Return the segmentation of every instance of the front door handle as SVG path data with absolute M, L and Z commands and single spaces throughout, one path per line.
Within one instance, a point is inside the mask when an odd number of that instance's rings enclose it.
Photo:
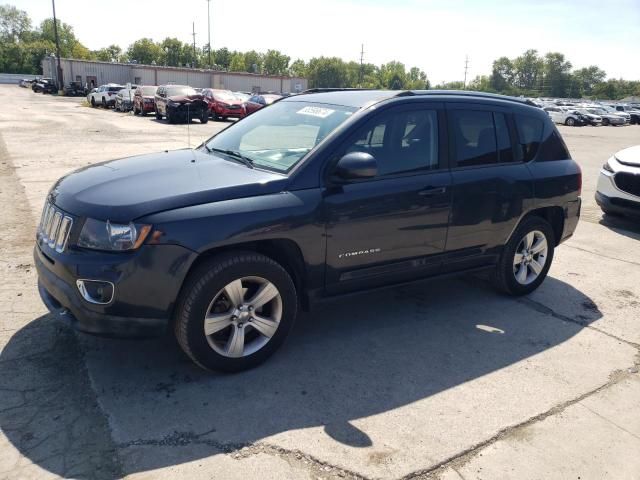
M 426 187 L 426 188 L 418 192 L 419 195 L 424 196 L 433 196 L 440 195 L 446 193 L 446 187 Z

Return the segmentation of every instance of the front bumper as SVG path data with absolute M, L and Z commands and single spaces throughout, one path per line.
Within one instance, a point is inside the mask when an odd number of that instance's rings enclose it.
M 595 197 L 596 203 L 600 206 L 603 211 L 633 217 L 640 218 L 640 202 L 636 202 L 616 197 L 609 197 L 599 192 L 595 192 Z
M 34 259 L 38 277 L 39 292 L 44 303 L 52 311 L 64 309 L 65 314 L 60 317 L 67 320 L 74 327 L 83 332 L 99 335 L 123 337 L 145 337 L 163 334 L 167 327 L 184 278 L 195 256 L 190 250 L 174 245 L 151 246 L 145 245 L 138 251 L 131 253 L 108 253 L 85 251 L 68 251 L 60 253 L 43 245 L 35 244 Z M 114 300 L 105 305 L 89 303 L 81 295 L 75 284 L 77 279 L 92 279 L 112 282 L 115 286 Z

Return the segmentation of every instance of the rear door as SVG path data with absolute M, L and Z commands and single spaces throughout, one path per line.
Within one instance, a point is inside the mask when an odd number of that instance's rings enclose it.
M 446 249 L 448 254 L 444 270 L 454 270 L 479 266 L 492 263 L 521 215 L 533 203 L 533 186 L 532 177 L 523 160 L 523 155 L 516 147 L 516 133 L 511 112 L 506 107 L 468 103 L 448 103 L 447 108 L 450 160 L 452 169 L 453 191 L 450 223 Z
M 446 143 L 444 135 L 444 111 L 441 103 L 425 103 L 391 107 L 377 113 L 363 125 L 359 126 L 354 133 L 336 152 L 335 160 L 348 152 L 361 151 L 373 154 L 378 164 L 378 175 L 371 179 L 338 185 L 328 183 L 324 203 L 327 241 L 326 258 L 326 285 L 328 293 L 338 293 L 408 280 L 437 272 L 445 245 L 451 197 L 451 177 L 446 162 Z

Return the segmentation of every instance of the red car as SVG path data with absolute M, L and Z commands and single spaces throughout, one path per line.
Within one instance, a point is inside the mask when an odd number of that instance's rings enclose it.
M 155 111 L 155 104 L 154 97 L 158 87 L 156 86 L 139 86 L 136 90 L 134 95 L 133 108 L 134 114 L 146 115 L 147 113 Z
M 212 89 L 206 88 L 202 93 L 209 106 L 210 115 L 215 119 L 221 119 L 226 120 L 228 117 L 241 118 L 246 115 L 245 106 L 244 102 L 228 90 Z
M 258 94 L 250 97 L 245 106 L 247 116 L 248 115 L 266 106 L 283 97 L 281 95 L 273 94 Z

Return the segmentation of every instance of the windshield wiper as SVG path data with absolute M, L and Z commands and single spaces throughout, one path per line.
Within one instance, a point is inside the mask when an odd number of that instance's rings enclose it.
M 245 165 L 250 168 L 254 168 L 254 161 L 251 159 L 245 156 L 239 152 L 234 150 L 214 148 L 208 147 L 205 143 L 205 146 L 209 152 L 217 152 L 225 154 L 233 158 L 238 160 Z

